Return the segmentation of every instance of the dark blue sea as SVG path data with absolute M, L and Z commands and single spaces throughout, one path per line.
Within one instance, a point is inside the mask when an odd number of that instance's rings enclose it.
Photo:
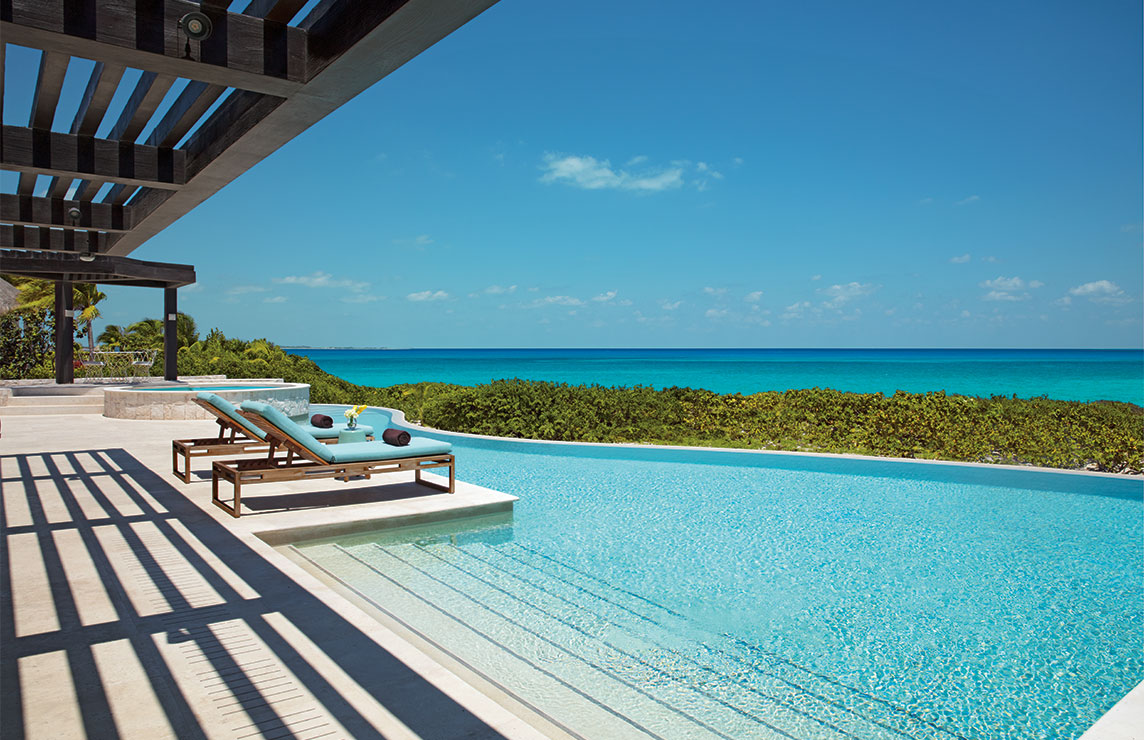
M 937 391 L 974 396 L 1013 395 L 1024 398 L 1040 396 L 1064 400 L 1115 400 L 1144 405 L 1144 350 L 900 349 L 432 349 L 290 349 L 293 353 L 313 358 L 324 370 L 354 383 L 373 386 L 432 381 L 471 385 L 512 378 L 610 386 L 693 387 L 721 393 L 740 393 L 820 387 L 856 392 Z

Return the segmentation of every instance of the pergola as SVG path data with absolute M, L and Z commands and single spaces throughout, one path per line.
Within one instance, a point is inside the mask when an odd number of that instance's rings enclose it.
M 0 0 L 0 100 L 6 105 L 3 68 L 9 44 L 41 50 L 27 126 L 2 126 L 0 169 L 18 173 L 15 192 L 0 192 L 0 273 L 47 278 L 56 282 L 56 382 L 73 381 L 71 283 L 85 282 L 139 285 L 164 288 L 165 378 L 177 378 L 175 334 L 177 288 L 196 281 L 193 266 L 139 261 L 126 257 L 138 247 L 306 129 L 495 3 L 491 0 L 320 0 L 303 16 L 304 0 Z M 69 128 L 53 129 L 66 71 L 76 58 L 95 62 Z M 121 84 L 130 94 L 115 95 Z

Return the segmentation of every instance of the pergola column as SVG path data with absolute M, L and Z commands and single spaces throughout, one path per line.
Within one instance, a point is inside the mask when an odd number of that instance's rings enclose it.
M 74 382 L 74 351 L 73 286 L 71 281 L 65 280 L 60 280 L 55 282 L 55 308 L 56 326 L 55 349 L 55 380 L 57 384 L 69 384 Z
M 178 373 L 177 364 L 177 353 L 178 349 L 177 334 L 177 288 L 169 287 L 164 289 L 164 378 L 169 381 L 177 380 Z

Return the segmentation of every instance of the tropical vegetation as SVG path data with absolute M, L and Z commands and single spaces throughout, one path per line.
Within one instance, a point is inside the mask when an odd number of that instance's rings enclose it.
M 266 339 L 245 340 L 229 338 L 216 328 L 200 339 L 192 317 L 180 313 L 177 328 L 181 375 L 225 375 L 230 378 L 276 378 L 309 384 L 312 403 L 366 404 L 401 409 L 409 420 L 445 430 L 509 437 L 592 442 L 689 445 L 841 453 L 999 463 L 1138 473 L 1144 468 L 1144 408 L 1129 403 L 1060 401 L 1046 398 L 970 397 L 943 393 L 852 393 L 818 388 L 749 394 L 720 394 L 692 388 L 673 388 L 580 386 L 511 379 L 471 387 L 439 383 L 419 383 L 380 388 L 357 385 L 323 371 L 313 360 L 290 353 Z M 52 377 L 52 316 L 44 307 L 25 307 L 0 318 L 0 374 L 4 377 Z M 97 338 L 102 346 L 126 349 L 162 349 L 162 321 L 145 318 L 125 328 L 108 324 Z M 161 374 L 162 360 L 153 366 L 152 374 Z M 92 315 L 83 330 L 90 337 Z

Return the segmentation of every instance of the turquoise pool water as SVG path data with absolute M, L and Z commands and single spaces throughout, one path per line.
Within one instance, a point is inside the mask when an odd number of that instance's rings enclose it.
M 512 519 L 300 545 L 297 551 L 552 719 L 587 737 L 794 737 L 1075 738 L 1144 677 L 1142 481 L 1022 470 L 713 451 L 613 448 L 448 438 L 454 442 L 459 479 L 521 496 Z M 373 408 L 360 418 L 377 429 L 390 419 Z
M 261 385 L 205 385 L 201 386 L 144 387 L 136 388 L 129 388 L 125 390 L 142 391 L 181 392 L 196 392 L 207 391 L 211 392 L 224 391 L 249 390 L 269 390 L 278 388 L 281 386 Z

